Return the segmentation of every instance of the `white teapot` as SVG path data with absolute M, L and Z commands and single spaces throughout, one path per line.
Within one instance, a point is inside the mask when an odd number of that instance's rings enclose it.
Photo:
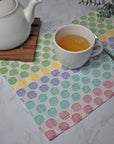
M 23 43 L 29 36 L 31 31 L 31 24 L 33 23 L 34 17 L 34 9 L 36 5 L 42 1 L 43 0 L 30 0 L 29 4 L 28 4 L 27 8 L 23 9 L 25 8 L 16 0 L 0 0 L 0 50 L 8 50 L 16 47 Z

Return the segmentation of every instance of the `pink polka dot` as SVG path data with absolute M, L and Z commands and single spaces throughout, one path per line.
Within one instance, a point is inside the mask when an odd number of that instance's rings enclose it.
M 110 97 L 114 96 L 114 92 L 113 92 L 110 90 L 106 90 L 104 93 L 104 95 L 108 98 L 112 98 Z
M 112 82 L 108 80 L 104 82 L 103 85 L 105 88 L 111 88 L 113 86 L 113 82 Z
M 74 123 L 76 123 L 80 121 L 81 119 L 82 121 L 82 118 L 80 114 L 78 113 L 74 113 L 76 114 L 73 114 L 71 118 Z
M 83 99 L 86 103 L 90 103 L 92 101 L 92 97 L 89 95 L 85 95 L 83 98 Z
M 93 110 L 93 109 L 90 105 L 86 105 L 84 108 L 85 113 L 88 114 L 92 112 Z
M 95 88 L 93 91 L 93 92 L 96 96 L 100 96 L 102 94 L 102 90 L 99 88 Z
M 103 101 L 101 98 L 98 97 L 94 99 L 94 103 L 99 106 L 100 105 L 104 102 Z
M 52 128 L 56 126 L 57 124 L 56 120 L 51 118 L 52 119 L 48 119 L 46 122 L 46 124 L 48 128 Z
M 69 118 L 70 116 L 70 114 L 66 111 L 62 111 L 59 115 L 59 117 L 63 120 L 65 120 Z
M 59 124 L 59 127 L 61 131 L 64 131 L 69 128 L 69 124 L 67 122 L 63 122 Z
M 43 133 L 43 130 L 41 126 L 39 128 Z
M 45 136 L 49 139 L 47 140 L 51 140 L 56 137 L 56 135 L 55 131 L 51 130 L 47 130 L 49 131 L 45 132 Z
M 81 105 L 78 103 L 76 103 L 72 105 L 71 108 L 76 112 L 80 110 L 81 110 Z

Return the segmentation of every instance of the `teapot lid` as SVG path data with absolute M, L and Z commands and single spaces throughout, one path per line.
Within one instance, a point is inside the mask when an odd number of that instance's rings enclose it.
M 0 17 L 2 17 L 6 16 L 10 14 L 14 11 L 15 11 L 18 5 L 18 1 L 16 0 L 0 0 Z

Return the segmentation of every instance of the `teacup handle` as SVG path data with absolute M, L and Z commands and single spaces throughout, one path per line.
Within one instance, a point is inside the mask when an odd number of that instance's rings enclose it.
M 96 39 L 96 42 L 92 53 L 91 56 L 96 56 L 100 54 L 103 50 L 103 45 L 99 39 Z

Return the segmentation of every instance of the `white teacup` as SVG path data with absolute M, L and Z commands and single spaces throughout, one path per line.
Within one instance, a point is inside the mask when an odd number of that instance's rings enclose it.
M 64 66 L 69 68 L 72 69 L 78 68 L 82 66 L 87 62 L 90 57 L 91 56 L 95 56 L 101 53 L 103 49 L 103 47 L 102 43 L 98 40 L 95 39 L 95 35 L 87 28 L 81 25 L 75 24 L 68 24 L 70 25 L 65 25 L 61 27 L 56 30 L 53 36 L 53 39 L 55 50 L 56 55 L 58 59 Z M 78 51 L 72 51 L 66 50 L 61 47 L 57 44 L 57 41 L 61 39 L 64 36 L 69 35 L 73 35 L 71 34 L 75 35 L 79 35 L 86 39 L 89 42 L 90 46 L 90 48 L 89 46 L 86 50 Z M 96 47 L 94 50 L 94 46 L 96 45 Z

